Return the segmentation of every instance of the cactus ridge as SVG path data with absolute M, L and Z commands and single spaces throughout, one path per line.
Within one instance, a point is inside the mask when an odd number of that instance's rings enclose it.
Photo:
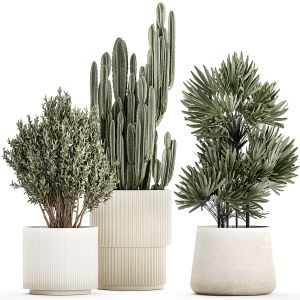
M 136 55 L 132 54 L 129 60 L 126 42 L 120 38 L 116 40 L 113 48 L 112 57 L 107 52 L 103 54 L 100 61 L 99 70 L 96 62 L 92 63 L 90 75 L 90 102 L 91 108 L 96 108 L 101 128 L 101 141 L 107 155 L 116 172 L 119 181 L 117 189 L 164 189 L 172 178 L 176 153 L 176 141 L 171 139 L 171 135 L 167 132 L 164 139 L 164 149 L 161 162 L 157 157 L 157 128 L 167 108 L 168 96 L 168 91 L 172 87 L 174 80 L 175 52 L 175 23 L 174 12 L 170 12 L 168 18 L 168 29 L 164 28 L 166 21 L 166 14 L 164 5 L 159 3 L 156 10 L 156 23 L 150 26 L 148 33 L 149 47 L 146 64 L 138 70 Z M 153 178 L 153 184 L 151 187 L 151 178 Z M 114 94 L 114 101 L 111 100 Z

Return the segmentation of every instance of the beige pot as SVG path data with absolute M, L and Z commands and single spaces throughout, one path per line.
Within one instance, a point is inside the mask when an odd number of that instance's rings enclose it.
M 268 227 L 234 228 L 198 227 L 197 231 L 194 256 L 191 280 L 191 287 L 193 291 L 200 294 L 221 295 L 253 295 L 270 294 L 276 287 L 271 244 L 270 232 Z
M 165 190 L 149 190 L 145 191 L 135 190 L 115 190 L 112 195 L 112 198 L 91 213 L 90 224 L 99 228 L 99 289 L 120 290 L 145 290 L 162 289 L 166 281 L 166 246 L 170 244 L 171 220 L 171 191 Z
M 24 227 L 23 232 L 23 285 L 24 289 L 29 289 L 31 294 L 56 295 L 89 294 L 92 289 L 97 288 L 98 274 L 97 266 L 98 262 L 98 229 L 94 227 L 68 228 L 27 227 Z

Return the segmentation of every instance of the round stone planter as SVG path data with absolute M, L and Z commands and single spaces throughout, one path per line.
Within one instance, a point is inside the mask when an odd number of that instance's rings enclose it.
M 220 295 L 253 295 L 270 294 L 276 287 L 271 244 L 270 232 L 268 227 L 232 228 L 198 227 L 197 231 L 194 256 L 191 280 L 191 287 L 193 291 L 199 294 Z
M 68 228 L 27 227 L 24 227 L 23 232 L 23 285 L 24 289 L 29 289 L 30 294 L 56 295 L 88 294 L 92 289 L 97 288 L 98 274 L 97 266 L 98 262 L 98 229 L 94 227 Z
M 144 191 L 136 190 L 115 190 L 112 195 L 112 198 L 91 213 L 90 224 L 99 228 L 99 279 L 98 288 L 112 290 L 145 290 L 162 289 L 166 281 L 166 246 L 170 244 L 171 221 L 171 191 L 165 190 L 148 190 Z

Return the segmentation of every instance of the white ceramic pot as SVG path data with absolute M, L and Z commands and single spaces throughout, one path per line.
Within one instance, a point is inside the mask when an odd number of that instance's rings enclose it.
M 120 290 L 143 290 L 162 289 L 166 281 L 166 246 L 170 244 L 171 221 L 171 191 L 165 190 L 149 190 L 145 191 L 135 190 L 115 190 L 112 195 L 112 198 L 91 213 L 90 224 L 99 228 L 99 289 Z
M 269 294 L 274 290 L 276 285 L 271 243 L 270 232 L 268 227 L 232 228 L 198 227 L 197 231 L 191 281 L 191 287 L 193 291 L 200 294 L 221 295 L 254 295 Z
M 23 232 L 23 285 L 24 289 L 29 289 L 31 294 L 58 295 L 87 294 L 93 289 L 97 288 L 98 274 L 97 266 L 98 264 L 98 229 L 94 227 L 66 228 L 28 227 L 24 227 Z

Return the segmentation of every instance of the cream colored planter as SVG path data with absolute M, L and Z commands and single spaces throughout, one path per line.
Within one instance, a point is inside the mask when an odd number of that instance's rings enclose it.
M 98 274 L 97 266 L 98 264 L 98 229 L 95 227 L 65 228 L 25 227 L 23 230 L 23 285 L 24 289 L 29 289 L 31 294 L 57 295 L 88 294 L 91 289 L 97 288 Z
M 272 254 L 270 232 L 268 227 L 234 228 L 198 227 L 197 231 L 191 281 L 191 287 L 193 291 L 200 294 L 223 295 L 252 295 L 269 294 L 274 290 L 276 285 Z
M 112 193 L 112 198 L 91 213 L 90 224 L 99 228 L 99 289 L 120 290 L 143 290 L 162 289 L 166 281 L 166 246 L 170 244 L 171 221 L 171 191 L 165 190 L 150 190 L 144 191 L 134 190 L 130 191 L 126 190 L 122 191 L 117 190 Z

